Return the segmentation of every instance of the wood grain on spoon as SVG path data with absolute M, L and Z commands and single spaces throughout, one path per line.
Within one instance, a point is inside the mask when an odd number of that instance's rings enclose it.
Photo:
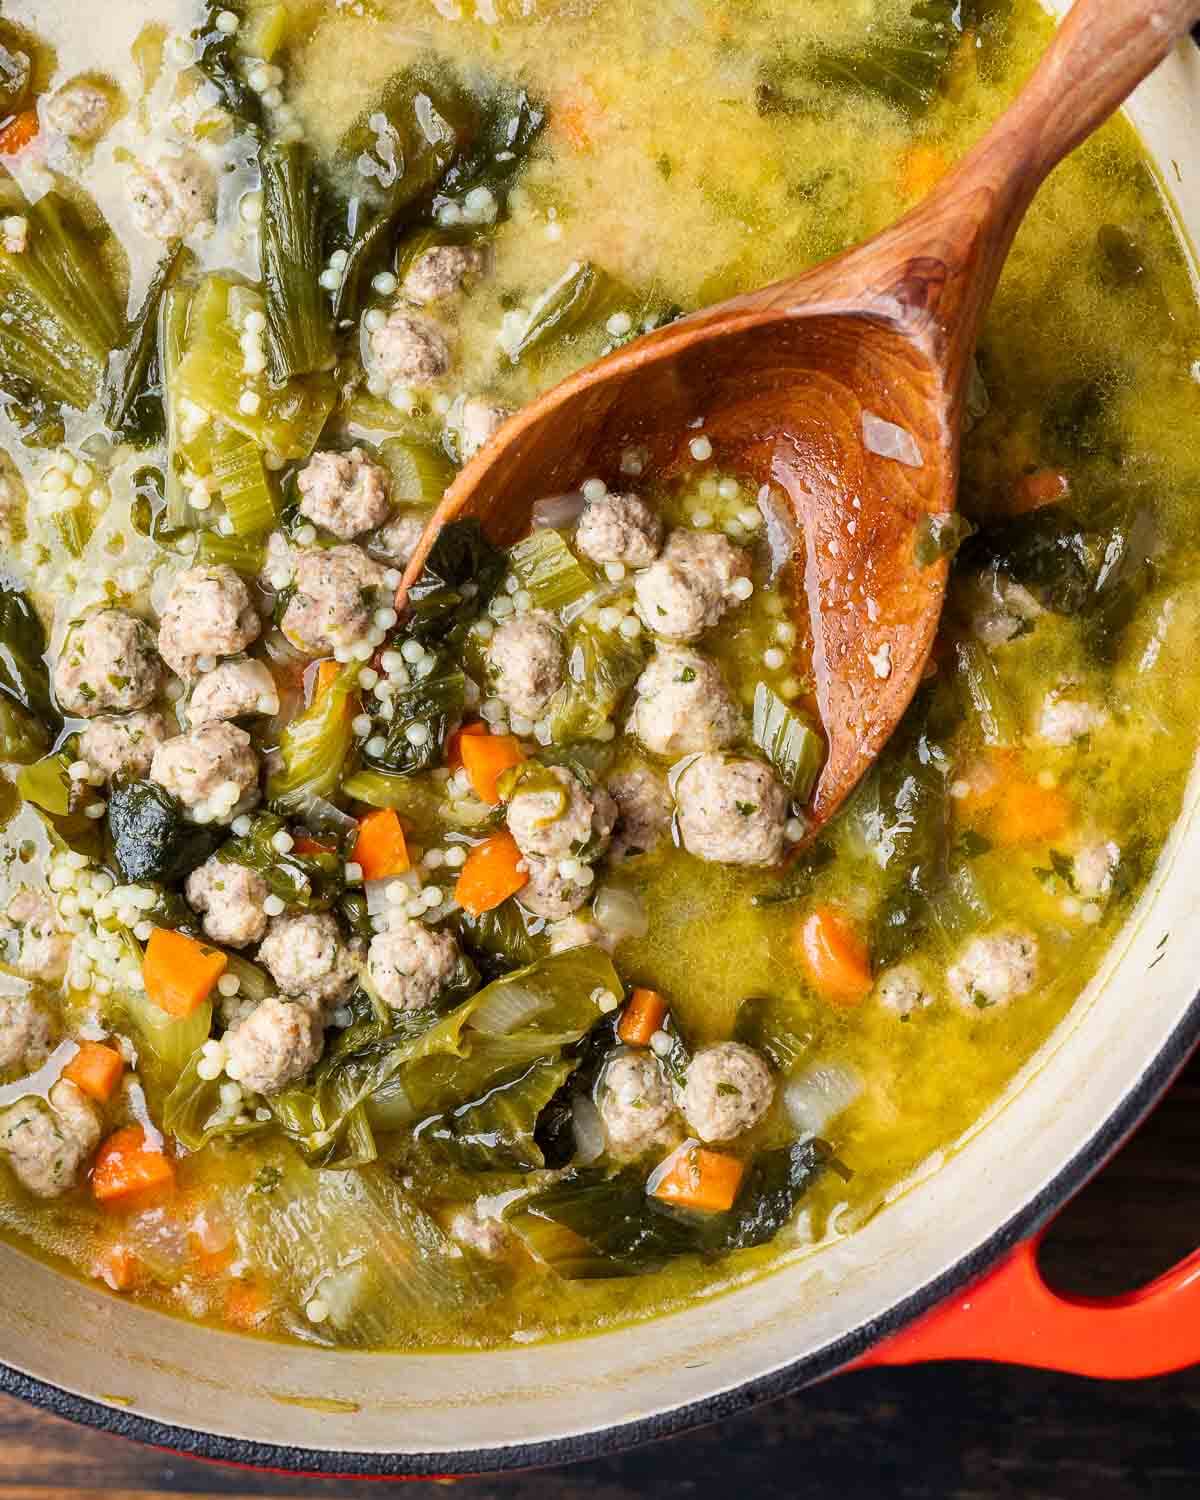
M 432 517 L 397 595 L 400 608 L 442 525 L 477 516 L 494 542 L 505 546 L 527 534 L 533 503 L 597 475 L 619 488 L 621 454 L 631 446 L 646 450 L 641 484 L 675 475 L 689 462 L 688 443 L 702 432 L 713 443 L 713 466 L 787 499 L 799 522 L 798 597 L 792 602 L 812 657 L 829 756 L 809 810 L 815 827 L 836 811 L 889 738 L 924 673 L 944 601 L 948 564 L 917 565 L 913 549 L 922 523 L 955 507 L 963 406 L 977 334 L 1017 228 L 1046 173 L 1112 114 L 1200 16 L 1200 0 L 1078 0 L 1016 102 L 922 204 L 875 238 L 801 274 L 681 319 L 577 372 L 515 415 L 459 475 Z M 901 428 L 916 444 L 915 464 L 885 456 L 864 441 L 864 421 Z

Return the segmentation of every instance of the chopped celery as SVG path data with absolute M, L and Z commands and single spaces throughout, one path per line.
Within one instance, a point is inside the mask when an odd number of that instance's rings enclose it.
M 188 323 L 195 288 L 174 283 L 165 289 L 161 303 L 159 323 L 159 361 L 163 386 L 167 447 L 167 463 L 164 478 L 165 509 L 164 518 L 166 526 L 173 530 L 189 525 L 196 515 L 188 503 L 185 476 L 188 472 L 204 478 L 211 472 L 212 425 L 207 413 L 182 399 L 178 390 L 178 370 L 186 351 Z
M 348 768 L 347 763 L 353 741 L 352 723 L 357 711 L 357 689 L 361 663 L 351 662 L 344 665 L 329 687 L 315 693 L 311 704 L 290 722 L 281 736 L 279 748 L 282 767 L 270 777 L 267 787 L 267 799 L 277 811 L 287 814 L 303 813 L 310 797 L 327 797 L 336 791 Z
M 576 557 L 561 534 L 551 528 L 539 528 L 509 550 L 508 558 L 509 569 L 515 575 L 521 588 L 529 593 L 534 608 L 556 613 L 577 603 L 595 590 L 595 580 Z
M 446 738 L 454 724 L 461 720 L 465 703 L 466 677 L 450 652 L 440 651 L 426 656 L 409 667 L 410 685 L 392 696 L 393 715 L 387 722 L 383 749 L 380 753 L 364 752 L 371 767 L 395 774 L 409 775 L 441 764 Z
M 979 641 L 961 639 L 955 646 L 957 664 L 981 737 L 986 745 L 1005 746 L 1013 744 L 1018 731 L 1013 707 L 1001 682 L 995 665 Z
M 237 48 L 245 57 L 270 62 L 285 42 L 291 25 L 287 5 L 280 0 L 246 0 L 245 10 L 236 35 Z
M 262 813 L 254 815 L 249 833 L 226 842 L 218 852 L 221 859 L 253 870 L 262 876 L 271 893 L 281 898 L 290 906 L 310 911 L 327 909 L 341 896 L 343 881 L 343 860 L 339 853 L 298 855 L 293 852 L 281 854 L 271 841 L 288 827 L 282 818 Z
M 568 634 L 566 646 L 566 680 L 550 701 L 545 714 L 549 724 L 551 743 L 559 745 L 604 734 L 606 726 L 612 724 L 623 700 L 641 672 L 646 656 L 646 646 L 641 636 L 631 640 L 614 631 L 606 631 L 585 620 L 577 623 Z
M 262 120 L 262 105 L 260 96 L 248 85 L 237 42 L 237 32 L 229 33 L 216 23 L 222 12 L 231 11 L 243 23 L 247 8 L 244 0 L 212 0 L 204 6 L 203 20 L 192 33 L 196 65 L 218 92 L 221 104 L 230 114 L 251 128 L 259 126 Z
M 144 991 L 129 988 L 122 991 L 116 1004 L 134 1027 L 139 1046 L 139 1067 L 152 1066 L 154 1084 L 165 1091 L 173 1089 L 210 1033 L 212 1024 L 212 1004 L 205 1000 L 186 1017 L 178 1018 L 169 1014 L 151 1001 Z M 125 942 L 140 963 L 141 953 L 131 938 Z
M 356 771 L 343 782 L 341 790 L 345 797 L 376 808 L 390 808 L 418 822 L 435 820 L 439 806 L 444 799 L 444 791 L 424 778 L 392 774 L 364 768 Z
M 390 438 L 379 446 L 378 460 L 388 471 L 391 477 L 391 494 L 395 503 L 432 506 L 438 503 L 454 477 L 454 467 L 437 447 Z
M 60 721 L 51 699 L 48 668 L 45 657 L 47 646 L 44 629 L 41 620 L 27 595 L 17 587 L 0 578 L 0 694 L 14 701 L 48 727 L 56 727 Z
M 227 963 L 226 973 L 239 980 L 238 998 L 257 1003 L 277 993 L 278 988 L 268 971 L 235 952 L 226 953 Z
M 0 386 L 19 401 L 44 399 L 85 409 L 96 396 L 109 354 L 123 339 L 123 318 L 112 284 L 87 232 L 72 206 L 55 191 L 30 206 L 10 182 L 0 193 L 0 212 L 20 214 L 28 223 L 28 244 L 22 253 L 0 249 L 0 296 L 5 310 L 0 326 Z
M 195 557 L 198 566 L 229 566 L 247 579 L 257 579 L 265 565 L 267 553 L 265 536 L 262 532 L 253 536 L 227 536 L 217 531 L 208 530 L 200 532 Z
M 561 1058 L 538 1058 L 530 1065 L 518 1068 L 508 1077 L 490 1081 L 483 1096 L 423 1124 L 416 1136 L 424 1144 L 446 1154 L 465 1167 L 481 1172 L 510 1169 L 530 1171 L 542 1168 L 546 1162 L 534 1136 L 539 1116 L 575 1070 L 575 1061 Z
M 334 403 L 333 381 L 327 373 L 298 377 L 276 386 L 264 376 L 247 376 L 240 342 L 245 316 L 264 307 L 260 294 L 218 275 L 209 276 L 196 291 L 188 316 L 186 349 L 173 381 L 172 397 L 185 400 L 252 439 L 259 448 L 284 459 L 305 459 L 311 454 Z
M 327 298 L 318 281 L 323 268 L 321 229 L 321 201 L 310 152 L 304 145 L 274 144 L 260 153 L 263 194 L 263 215 L 260 233 L 262 274 L 266 297 L 266 344 L 271 378 L 278 383 L 296 376 L 332 369 L 335 358 L 332 321 Z
M 579 333 L 587 327 L 601 324 L 614 313 L 628 310 L 639 301 L 629 290 L 606 272 L 589 262 L 572 262 L 561 276 L 537 298 L 530 308 L 524 329 L 507 347 L 512 364 L 518 364 L 530 352 L 552 340 Z
M 76 559 L 81 558 L 94 528 L 95 518 L 91 507 L 86 501 L 76 505 L 55 511 L 49 518 L 59 542 L 66 553 Z
M 806 803 L 811 795 L 826 759 L 826 745 L 820 734 L 766 684 L 760 681 L 756 686 L 753 705 L 752 736 L 754 742 L 775 768 L 784 785 L 798 802 Z
M 237 537 L 259 536 L 275 527 L 278 519 L 278 509 L 272 484 L 259 451 L 252 440 L 228 428 L 212 441 L 212 475 Z
M 344 1172 L 311 1169 L 289 1152 L 278 1156 L 274 1171 L 241 1199 L 245 1215 L 238 1220 L 240 1253 L 290 1293 L 297 1305 L 319 1296 L 341 1343 L 360 1348 L 394 1347 L 408 1339 L 414 1324 L 433 1309 L 442 1314 L 476 1312 L 495 1290 L 487 1270 L 463 1255 L 383 1167 Z
M 183 254 L 181 246 L 166 254 L 153 274 L 141 307 L 130 325 L 124 344 L 110 356 L 101 395 L 104 420 L 113 436 L 144 445 L 157 440 L 163 436 L 164 404 L 157 350 L 161 303 L 166 289 L 176 272 Z

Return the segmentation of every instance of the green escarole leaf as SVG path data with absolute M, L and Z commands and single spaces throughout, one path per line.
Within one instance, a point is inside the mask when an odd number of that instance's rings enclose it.
M 253 816 L 249 831 L 240 837 L 230 838 L 219 850 L 220 859 L 252 869 L 262 876 L 270 892 L 286 902 L 288 906 L 308 911 L 326 910 L 341 897 L 344 881 L 344 862 L 336 852 L 298 855 L 292 851 L 281 854 L 272 842 L 278 834 L 287 832 L 288 824 L 279 816 L 259 813 Z
M 48 668 L 45 660 L 46 640 L 42 623 L 27 595 L 13 584 L 0 580 L 0 692 L 49 728 L 56 727 L 60 721 L 51 699 Z
M 522 1238 L 530 1252 L 568 1281 L 648 1274 L 685 1255 L 716 1255 L 768 1243 L 791 1220 L 800 1202 L 826 1165 L 834 1164 L 831 1148 L 823 1141 L 814 1139 L 759 1154 L 746 1173 L 733 1207 L 727 1212 L 702 1216 L 681 1214 L 647 1195 L 644 1172 L 631 1168 L 610 1177 L 597 1168 L 574 1171 L 560 1182 L 522 1201 L 506 1215 L 506 1221 Z
M 292 720 L 281 736 L 279 748 L 281 767 L 267 782 L 267 801 L 280 814 L 303 814 L 313 798 L 328 798 L 336 791 L 346 770 L 346 762 L 353 743 L 353 720 L 357 711 L 357 688 L 361 662 L 347 663 L 326 688 L 316 690 L 309 706 Z

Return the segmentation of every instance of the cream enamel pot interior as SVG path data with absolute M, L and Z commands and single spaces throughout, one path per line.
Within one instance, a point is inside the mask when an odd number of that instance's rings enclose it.
M 932 1163 L 856 1235 L 796 1257 L 771 1276 L 647 1325 L 599 1334 L 586 1341 L 468 1355 L 358 1355 L 271 1344 L 177 1321 L 64 1278 L 6 1245 L 0 1252 L 0 1387 L 81 1421 L 205 1457 L 327 1474 L 452 1474 L 544 1464 L 605 1452 L 713 1419 L 838 1370 L 949 1297 L 951 1306 L 873 1357 L 900 1359 L 972 1354 L 1127 1375 L 1200 1358 L 1200 1283 L 1190 1266 L 1133 1308 L 1106 1312 L 1061 1305 L 1041 1286 L 1021 1245 L 1115 1148 L 1164 1090 L 1200 1035 L 1200 819 L 1200 777 L 1193 773 L 1185 812 L 1147 892 L 1087 993 L 1002 1100 L 943 1161 Z M 1152 153 L 1184 235 L 1200 236 L 1200 50 L 1182 46 L 1135 97 L 1128 110 Z M 1132 1317 L 1152 1345 L 1139 1363 L 1112 1353 L 1128 1343 Z M 979 1306 L 999 1312 L 1007 1335 L 979 1334 Z M 1006 1257 L 1002 1271 L 968 1297 L 953 1297 Z

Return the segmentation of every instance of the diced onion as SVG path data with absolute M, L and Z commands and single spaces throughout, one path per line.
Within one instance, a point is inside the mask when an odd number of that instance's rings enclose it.
M 879 456 L 897 461 L 911 467 L 923 467 L 923 456 L 919 445 L 911 432 L 868 411 L 864 411 L 862 419 L 863 442 L 869 451 Z
M 486 1035 L 503 1036 L 517 1030 L 548 1007 L 550 1002 L 545 994 L 540 994 L 517 983 L 499 983 L 490 987 L 488 994 L 472 1015 L 471 1022 L 473 1028 Z
M 575 1144 L 575 1165 L 585 1166 L 594 1162 L 605 1152 L 606 1142 L 603 1124 L 598 1108 L 590 1097 L 585 1094 L 576 1094 L 572 1102 L 572 1127 Z
M 534 504 L 531 511 L 531 522 L 534 527 L 561 529 L 572 527 L 577 523 L 587 503 L 581 491 L 572 492 L 544 498 Z
M 822 1134 L 832 1120 L 854 1102 L 862 1091 L 862 1081 L 856 1073 L 836 1064 L 813 1064 L 803 1070 L 787 1083 L 783 1092 L 784 1108 L 802 1140 Z
M 648 918 L 639 897 L 627 888 L 613 885 L 604 885 L 594 899 L 593 913 L 597 924 L 610 936 L 618 941 L 628 938 L 639 938 L 644 936 L 648 929 Z

